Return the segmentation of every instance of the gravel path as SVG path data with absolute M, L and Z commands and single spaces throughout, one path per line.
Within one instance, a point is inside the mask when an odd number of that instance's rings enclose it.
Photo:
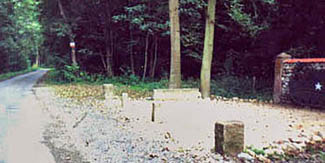
M 128 100 L 123 103 L 123 108 L 116 108 L 113 102 L 108 104 L 101 100 L 86 98 L 78 100 L 59 98 L 53 94 L 53 90 L 46 88 L 36 90 L 37 97 L 43 102 L 51 121 L 45 133 L 46 144 L 52 151 L 58 163 L 84 163 L 89 162 L 93 163 L 116 162 L 237 162 L 212 152 L 214 142 L 214 122 L 222 120 L 239 120 L 245 123 L 245 145 L 260 149 L 264 148 L 266 153 L 282 153 L 284 148 L 291 148 L 300 149 L 304 146 L 304 142 L 311 138 L 318 139 L 325 134 L 325 112 L 306 109 L 268 105 L 259 105 L 241 102 L 214 101 L 206 100 L 175 102 L 156 102 L 156 115 L 155 122 L 151 122 L 151 115 L 152 101 L 142 100 Z M 115 105 L 120 105 L 119 101 L 115 101 Z
M 211 153 L 210 150 L 200 149 L 187 150 L 180 148 L 175 149 L 177 142 L 166 132 L 162 130 L 158 132 L 147 132 L 148 124 L 144 124 L 140 118 L 127 117 L 122 113 L 120 109 L 114 108 L 106 109 L 107 107 L 102 100 L 90 99 L 83 100 L 82 103 L 69 99 L 64 99 L 56 97 L 50 89 L 38 88 L 36 94 L 39 100 L 43 102 L 43 107 L 47 110 L 47 115 L 51 120 L 44 134 L 45 138 L 45 143 L 51 150 L 57 162 L 64 163 L 82 163 L 129 162 L 221 162 L 230 162 L 229 158 L 225 158 L 220 155 Z M 143 126 L 136 126 L 141 124 Z
M 169 102 L 167 103 L 164 102 L 156 103 L 156 126 L 153 128 L 159 128 L 169 129 L 177 140 L 184 146 L 190 148 L 197 146 L 203 146 L 212 149 L 214 144 L 214 122 L 219 121 L 238 120 L 244 122 L 245 126 L 245 142 L 246 146 L 252 146 L 259 149 L 278 144 L 278 142 L 286 142 L 291 141 L 304 142 L 311 138 L 319 139 L 325 135 L 325 112 L 323 111 L 300 108 L 287 107 L 272 105 L 255 104 L 242 102 L 224 101 L 196 100 L 198 101 Z M 151 110 L 151 102 L 130 102 L 128 106 L 121 112 L 128 116 L 137 118 L 141 117 L 143 121 L 150 120 Z

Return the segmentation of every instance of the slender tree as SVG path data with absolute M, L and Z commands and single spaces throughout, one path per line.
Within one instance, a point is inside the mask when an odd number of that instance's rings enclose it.
M 129 29 L 128 27 L 130 34 L 129 32 L 130 38 L 129 50 L 130 62 L 130 66 L 131 72 L 134 76 L 135 74 L 134 61 L 133 46 L 134 39 L 133 38 L 133 30 L 132 25 L 133 24 L 129 23 Z M 128 12 L 127 11 L 128 19 L 131 20 L 132 18 L 132 13 Z M 128 0 L 128 5 L 130 5 L 132 1 L 130 0 Z
M 208 7 L 206 17 L 206 25 L 205 34 L 204 47 L 202 63 L 201 72 L 201 77 L 200 75 L 201 81 L 201 88 L 202 98 L 206 98 L 210 97 L 210 85 L 211 71 L 211 67 L 213 52 L 214 33 L 215 23 L 215 12 L 216 0 L 209 0 L 208 3 Z
M 112 2 L 109 0 L 107 1 L 105 1 L 105 10 L 106 8 L 104 15 L 105 13 L 105 27 L 104 31 L 105 41 L 105 55 L 106 59 L 105 62 L 106 68 L 105 66 L 106 71 L 106 75 L 109 77 L 114 76 L 113 65 L 114 47 L 115 46 L 114 43 L 113 32 L 111 28 L 112 23 L 111 22 L 112 13 L 110 3 Z
M 158 39 L 159 38 L 155 37 L 154 46 L 154 53 L 152 57 L 152 65 L 150 73 L 150 77 L 153 78 L 155 77 L 155 73 L 157 64 L 158 54 Z
M 61 0 L 58 0 L 58 4 L 60 11 L 60 13 L 63 19 L 67 26 L 68 27 L 66 32 L 69 37 L 69 38 L 71 42 L 75 42 L 74 35 L 72 31 L 71 21 L 70 23 L 69 21 L 66 14 L 65 15 L 65 11 L 62 4 Z M 75 49 L 73 49 L 71 53 L 71 57 L 72 63 L 73 65 L 77 65 L 77 62 Z
M 170 23 L 171 51 L 171 58 L 170 71 L 170 75 L 169 88 L 180 88 L 181 86 L 181 64 L 180 45 L 180 32 L 179 13 L 179 1 L 177 0 L 169 0 L 169 9 Z
M 146 38 L 145 45 L 145 53 L 144 51 L 145 56 L 144 67 L 143 65 L 144 69 L 143 72 L 142 81 L 144 81 L 146 76 L 148 64 L 148 55 L 149 41 L 149 37 L 150 35 L 148 31 Z

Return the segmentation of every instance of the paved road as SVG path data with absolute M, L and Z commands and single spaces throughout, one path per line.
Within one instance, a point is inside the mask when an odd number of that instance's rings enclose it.
M 38 112 L 33 108 L 37 107 L 34 97 L 31 90 L 36 81 L 46 73 L 46 70 L 40 70 L 26 74 L 21 75 L 12 79 L 0 82 L 0 163 L 11 163 L 18 162 L 18 158 L 23 158 L 31 154 L 29 152 L 34 149 L 26 149 L 36 145 L 40 146 L 36 139 L 35 133 L 40 131 L 38 126 L 39 122 L 31 119 L 31 118 L 35 118 L 36 115 L 40 116 L 39 111 Z M 17 149 L 25 149 L 28 151 L 20 151 L 21 153 L 16 153 L 19 151 Z

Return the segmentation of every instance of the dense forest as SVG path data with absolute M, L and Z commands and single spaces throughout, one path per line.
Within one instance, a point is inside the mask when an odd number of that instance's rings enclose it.
M 171 54 L 170 3 L 176 0 L 140 0 L 136 1 L 128 0 L 0 0 L 0 73 L 22 70 L 34 66 L 51 67 L 57 70 L 57 80 L 67 80 L 64 71 L 76 72 L 80 75 L 86 75 L 110 77 L 117 76 L 132 76 L 143 80 L 168 78 L 170 73 Z M 306 1 L 302 0 L 217 0 L 215 5 L 214 26 L 213 58 L 211 69 L 212 79 L 217 79 L 223 76 L 232 76 L 267 80 L 272 82 L 275 56 L 282 52 L 286 52 L 297 58 L 310 57 L 324 57 L 325 47 L 325 1 L 321 0 Z M 206 20 L 212 17 L 207 14 L 208 1 L 202 0 L 179 0 L 180 53 L 182 79 L 199 79 L 203 55 L 206 26 Z M 76 49 L 75 54 L 71 52 L 70 42 L 75 42 Z

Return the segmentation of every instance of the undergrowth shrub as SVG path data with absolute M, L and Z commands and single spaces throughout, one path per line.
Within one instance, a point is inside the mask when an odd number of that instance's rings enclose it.
M 95 74 L 91 75 L 85 72 L 80 71 L 79 67 L 71 66 L 65 66 L 65 68 L 61 70 L 50 71 L 47 81 L 53 84 L 76 83 L 82 83 L 99 85 L 102 84 L 112 84 L 118 87 L 120 93 L 125 92 L 132 93 L 125 90 L 133 91 L 133 94 L 139 94 L 148 96 L 153 89 L 168 88 L 168 79 L 166 78 L 158 80 L 150 79 L 143 81 L 136 75 L 127 75 L 112 77 L 106 77 L 100 74 Z M 211 81 L 211 94 L 217 96 L 227 97 L 228 98 L 237 97 L 245 99 L 272 100 L 272 86 L 273 82 L 271 81 L 260 79 L 256 79 L 255 84 L 255 90 L 253 87 L 253 79 L 246 77 L 241 77 L 229 75 L 222 75 Z M 200 88 L 200 83 L 199 79 L 191 78 L 182 81 L 182 88 Z
M 48 74 L 47 82 L 56 83 L 68 83 L 82 81 L 79 74 L 79 66 L 75 65 L 65 65 L 63 68 L 59 69 L 51 70 Z
M 66 65 L 61 71 L 63 74 L 64 79 L 70 82 L 77 82 L 81 80 L 81 78 L 79 74 L 79 66 L 75 65 Z
M 257 79 L 255 81 L 255 88 L 253 82 L 254 84 L 253 78 L 246 77 L 228 76 L 222 76 L 217 79 L 212 80 L 211 83 L 211 93 L 217 96 L 221 96 L 229 98 L 233 97 L 237 97 L 246 99 L 250 99 L 255 98 L 261 100 L 271 100 L 272 98 L 272 84 L 273 82 L 269 80 Z

